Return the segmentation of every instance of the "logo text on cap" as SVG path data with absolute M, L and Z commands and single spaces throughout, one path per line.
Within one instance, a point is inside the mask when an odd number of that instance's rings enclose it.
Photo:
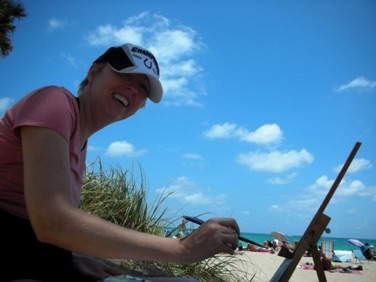
M 143 54 L 143 55 L 148 57 L 153 61 L 147 64 L 148 59 L 145 59 L 144 61 L 144 65 L 149 69 L 153 68 L 152 67 L 152 63 L 154 62 L 155 66 L 156 66 L 156 70 L 153 69 L 154 72 L 156 72 L 156 75 L 159 76 L 159 69 L 158 64 L 154 56 L 151 52 L 148 51 L 137 47 L 133 47 L 131 50 L 132 52 L 137 53 Z

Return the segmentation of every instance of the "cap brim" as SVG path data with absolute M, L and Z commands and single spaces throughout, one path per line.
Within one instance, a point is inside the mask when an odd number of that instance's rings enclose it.
M 161 101 L 163 93 L 163 88 L 161 82 L 153 76 L 147 75 L 148 78 L 151 85 L 151 90 L 149 94 L 148 98 L 155 103 L 159 103 Z

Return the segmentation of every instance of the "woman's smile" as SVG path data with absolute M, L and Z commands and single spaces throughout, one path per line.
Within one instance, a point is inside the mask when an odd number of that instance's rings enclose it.
M 111 96 L 115 99 L 121 104 L 125 107 L 128 107 L 129 105 L 129 101 L 125 98 L 119 94 L 117 93 L 115 93 Z

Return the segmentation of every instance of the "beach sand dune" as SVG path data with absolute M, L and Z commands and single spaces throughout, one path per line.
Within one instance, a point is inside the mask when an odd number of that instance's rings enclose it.
M 276 254 L 252 252 L 246 251 L 241 255 L 236 255 L 236 258 L 233 271 L 237 271 L 238 273 L 242 273 L 243 281 L 250 281 L 254 274 L 255 276 L 252 281 L 269 281 L 280 266 L 284 259 L 284 258 Z M 363 269 L 362 274 L 355 274 L 324 271 L 328 282 L 357 281 L 376 281 L 376 261 L 370 262 L 355 263 L 355 261 L 339 263 L 339 264 L 345 267 L 351 265 L 355 266 L 358 265 L 362 265 Z M 315 270 L 308 270 L 297 267 L 294 272 L 289 281 L 294 282 L 317 282 L 318 280 L 317 274 Z M 313 259 L 310 257 L 302 257 L 298 266 L 307 263 L 313 263 Z

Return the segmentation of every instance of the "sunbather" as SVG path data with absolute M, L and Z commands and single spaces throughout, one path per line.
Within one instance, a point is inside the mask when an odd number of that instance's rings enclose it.
M 257 247 L 256 245 L 249 243 L 246 248 L 247 251 L 256 252 L 265 252 L 274 253 L 274 251 L 272 250 L 266 249 L 268 248 Z
M 361 265 L 357 266 L 349 266 L 345 267 L 337 263 L 335 263 L 329 258 L 328 258 L 322 250 L 322 246 L 320 246 L 319 249 L 319 253 L 324 270 L 329 270 L 339 269 L 341 268 L 343 272 L 350 272 L 353 270 L 363 270 L 363 269 Z

